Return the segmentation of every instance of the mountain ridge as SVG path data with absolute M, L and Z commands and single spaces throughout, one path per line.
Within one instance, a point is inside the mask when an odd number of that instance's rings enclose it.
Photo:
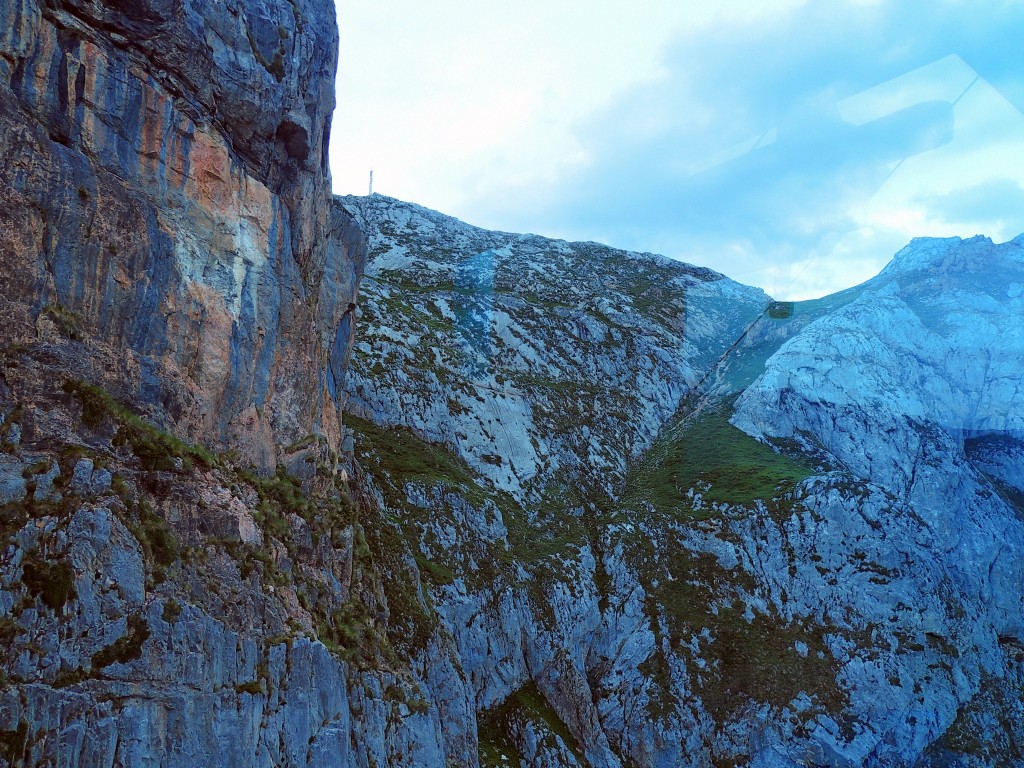
M 594 524 L 591 533 L 578 538 L 580 564 L 594 558 L 593 571 L 572 571 L 558 578 L 545 570 L 547 580 L 577 579 L 630 584 L 629 590 L 647 592 L 648 605 L 670 605 L 674 599 L 659 581 L 678 582 L 680 564 L 689 562 L 692 582 L 698 589 L 689 599 L 698 598 L 694 608 L 667 623 L 663 618 L 652 624 L 653 636 L 648 636 L 644 662 L 634 660 L 631 675 L 639 674 L 637 695 L 650 707 L 655 700 L 641 690 L 651 683 L 652 660 L 662 657 L 669 660 L 677 655 L 657 643 L 658 636 L 675 636 L 693 626 L 693 609 L 700 616 L 701 604 L 722 605 L 716 611 L 733 610 L 713 597 L 715 581 L 720 592 L 736 594 L 748 606 L 745 620 L 738 626 L 723 625 L 713 612 L 706 615 L 703 632 L 723 633 L 749 644 L 753 639 L 749 631 L 791 633 L 794 619 L 819 625 L 827 641 L 815 651 L 834 666 L 831 672 L 808 668 L 807 684 L 820 685 L 836 674 L 835 682 L 817 690 L 832 717 L 854 718 L 845 723 L 819 714 L 814 737 L 808 741 L 776 724 L 771 746 L 755 750 L 741 739 L 732 745 L 720 736 L 711 742 L 710 753 L 719 755 L 716 759 L 737 759 L 744 754 L 765 765 L 797 765 L 800 742 L 822 763 L 832 765 L 931 764 L 922 746 L 949 727 L 950 713 L 983 675 L 998 674 L 1003 645 L 1012 650 L 1012 637 L 1019 635 L 1012 617 L 1020 615 L 1020 591 L 1013 586 L 1021 570 L 1015 547 L 1007 548 L 990 589 L 1005 596 L 1002 607 L 991 609 L 986 599 L 977 604 L 971 596 L 990 575 L 986 560 L 979 563 L 977 573 L 965 581 L 960 573 L 964 563 L 950 560 L 943 540 L 920 515 L 926 512 L 931 521 L 940 520 L 946 507 L 933 492 L 901 501 L 887 492 L 885 476 L 880 476 L 882 487 L 872 482 L 872 472 L 847 470 L 850 453 L 836 452 L 836 446 L 816 442 L 814 430 L 799 433 L 796 443 L 791 433 L 775 431 L 766 436 L 750 414 L 761 414 L 761 407 L 747 407 L 742 398 L 752 399 L 751 388 L 777 367 L 784 371 L 788 367 L 780 362 L 788 349 L 817 333 L 827 338 L 830 318 L 859 311 L 858 305 L 873 306 L 881 313 L 893 308 L 887 294 L 895 290 L 891 270 L 884 279 L 877 278 L 837 296 L 785 306 L 772 318 L 771 306 L 758 305 L 743 328 L 738 347 L 732 337 L 719 342 L 723 355 L 710 358 L 701 375 L 690 376 L 690 386 L 701 385 L 702 391 L 690 391 L 691 406 L 687 409 L 682 395 L 675 405 L 684 404 L 683 413 L 662 420 L 657 431 L 664 433 L 668 422 L 678 420 L 677 437 L 669 437 L 668 449 L 639 475 L 647 490 L 665 487 L 660 496 L 640 495 L 640 506 L 633 511 L 621 510 L 621 502 L 602 496 L 583 497 L 582 516 L 584 527 Z M 975 512 L 965 512 L 960 524 L 967 525 L 968 537 L 980 535 L 987 549 L 999 538 L 1017 541 L 1021 533 L 1020 522 L 1009 508 L 995 501 L 995 508 L 965 500 Z M 862 666 L 872 654 L 880 654 L 889 669 L 902 671 L 891 679 L 916 679 L 921 703 L 925 694 L 934 699 L 934 708 L 928 718 L 915 715 L 915 725 L 909 725 L 875 703 L 880 696 L 886 707 L 897 708 L 896 701 L 908 699 L 905 693 L 898 693 L 903 685 L 885 681 Z M 1001 251 L 984 238 L 961 241 L 917 240 L 903 254 L 912 256 L 912 248 L 935 250 L 937 246 L 952 254 L 976 253 L 977 257 L 997 257 Z M 785 665 L 800 667 L 800 656 L 788 657 L 793 648 L 815 647 L 802 629 L 788 646 L 777 648 L 774 672 L 760 667 L 754 678 L 774 679 Z M 676 551 L 676 561 L 641 548 L 641 561 L 623 556 L 623 545 L 634 540 L 629 531 L 638 528 L 666 552 Z M 836 604 L 845 606 L 844 613 L 862 616 L 860 620 L 873 627 L 871 638 L 858 634 L 857 623 L 845 618 L 838 621 L 821 612 L 822 595 L 831 593 Z M 688 764 L 704 751 L 692 743 L 682 752 L 640 753 L 654 764 Z M 745 390 L 731 419 L 776 448 L 734 432 L 716 409 Z M 957 673 L 944 682 L 920 671 L 936 663 L 934 653 L 949 660 L 955 647 L 958 660 L 951 666 Z M 565 693 L 540 682 L 540 691 L 568 724 L 572 722 L 567 713 L 580 704 L 564 703 Z M 370 290 L 363 298 L 369 325 L 401 324 L 402 314 L 383 315 L 374 308 L 375 293 Z M 811 467 L 802 470 L 771 458 L 781 447 L 782 453 L 810 451 Z M 614 615 L 615 594 L 602 594 L 599 588 L 595 594 L 597 613 L 607 621 Z M 399 397 L 393 402 L 402 402 L 401 410 L 391 410 L 384 418 L 411 424 L 413 401 Z M 772 467 L 751 486 L 741 484 L 749 460 L 761 467 Z M 701 696 L 680 692 L 693 691 L 677 667 L 669 686 L 699 703 Z M 828 520 L 834 529 L 825 540 L 806 539 L 800 529 L 815 530 Z M 782 557 L 780 576 L 765 580 L 764 564 L 749 572 L 758 560 L 778 563 Z M 371 244 L 378 238 L 392 246 L 407 235 L 368 231 Z M 915 620 L 912 605 L 927 606 L 933 618 L 924 628 Z M 882 517 L 900 514 L 902 522 L 886 534 L 879 534 Z M 602 741 L 588 734 L 584 725 L 569 729 L 583 744 Z M 699 475 L 674 458 L 695 451 Z M 357 354 L 354 358 L 353 383 L 357 386 L 367 374 Z M 917 561 L 922 557 L 944 562 L 922 576 Z M 639 736 L 625 729 L 613 734 L 621 748 Z M 931 585 L 941 584 L 952 593 L 936 603 Z M 741 720 L 728 727 L 737 738 L 753 723 Z M 671 739 L 686 743 L 677 728 L 697 728 L 696 723 L 684 727 L 681 722 L 668 731 Z M 711 699 L 714 720 L 734 717 Z M 971 621 L 956 618 L 960 600 L 970 608 Z M 665 737 L 649 731 L 641 738 L 648 744 L 663 743 Z M 375 370 L 376 387 L 389 378 L 387 367 Z M 776 701 L 769 709 L 778 715 L 794 705 Z M 729 447 L 719 454 L 706 448 L 708 439 Z M 788 484 L 781 497 L 773 498 L 773 482 Z M 615 765 L 617 760 L 589 755 L 594 764 Z M 880 319 L 877 326 L 879 335 L 896 326 Z M 423 240 L 429 250 L 436 242 L 437 234 L 434 230 Z M 540 604 L 557 600 L 557 590 L 537 599 Z M 909 746 L 884 749 L 887 738 Z M 362 350 L 372 357 L 380 353 L 380 344 Z M 889 729 L 886 739 L 875 742 L 877 729 Z M 737 539 L 749 550 L 744 555 L 733 550 Z M 444 299 L 446 286 L 436 286 L 432 292 Z M 895 546 L 905 554 L 894 560 L 889 548 Z M 765 499 L 750 507 L 750 492 Z M 668 569 L 665 577 L 654 577 L 650 570 L 656 572 L 663 567 Z M 751 678 L 735 693 L 750 692 Z M 717 664 L 734 664 L 737 660 L 724 657 Z M 372 225 L 365 214 L 361 219 L 365 229 Z M 424 542 L 427 551 L 437 557 L 438 551 Z M 691 554 L 681 558 L 680 542 Z M 401 344 L 400 335 L 390 334 L 393 343 Z M 474 252 L 470 247 L 462 256 L 471 259 Z M 890 619 L 897 622 L 895 631 L 881 627 L 891 626 Z M 390 385 L 402 391 L 400 378 Z M 556 618 L 560 611 L 569 611 L 568 607 L 554 608 Z M 834 712 L 829 709 L 844 701 L 842 708 Z M 1007 735 L 1014 728 L 1003 720 Z M 628 709 L 628 697 L 617 704 Z M 469 530 L 462 535 L 471 540 L 475 535 Z M 947 466 L 953 478 L 960 471 Z M 449 240 L 466 245 L 457 235 Z M 451 568 L 459 584 L 458 567 Z M 587 662 L 579 661 L 580 669 L 588 669 Z M 629 635 L 637 640 L 638 626 Z M 591 647 L 588 653 L 606 654 Z M 681 661 L 668 661 L 670 669 Z M 871 602 L 864 604 L 865 595 L 871 595 Z M 425 301 L 422 290 L 416 300 Z M 373 274 L 373 255 L 368 273 Z M 941 500 L 949 502 L 948 490 Z M 875 434 L 869 429 L 864 440 Z M 902 463 L 893 457 L 893 467 Z M 974 625 L 989 627 L 982 632 Z M 949 681 L 961 674 L 960 682 Z M 662 704 L 654 708 L 665 713 Z M 837 578 L 844 573 L 845 584 Z M 700 669 L 701 658 L 694 659 Z M 836 354 L 832 362 L 843 358 Z M 698 403 L 708 403 L 693 410 Z

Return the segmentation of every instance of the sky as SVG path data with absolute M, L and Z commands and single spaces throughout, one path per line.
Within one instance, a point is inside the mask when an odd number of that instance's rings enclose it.
M 1000 243 L 1024 232 L 1024 3 L 935 0 L 724 0 L 714 3 L 657 0 L 519 0 L 515 4 L 472 0 L 377 0 L 372 3 L 337 0 L 341 48 L 330 156 L 335 192 L 366 195 L 370 170 L 374 170 L 374 191 L 427 206 L 485 228 L 580 240 L 657 253 L 710 267 L 781 299 L 815 298 L 862 282 L 877 273 L 910 238 L 986 235 Z

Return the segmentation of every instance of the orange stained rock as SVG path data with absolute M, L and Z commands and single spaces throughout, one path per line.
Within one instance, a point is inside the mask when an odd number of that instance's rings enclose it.
M 102 94 L 97 92 L 97 88 L 105 85 L 105 80 L 100 73 L 108 69 L 106 53 L 89 40 L 81 40 L 79 54 L 79 65 L 84 67 L 84 78 L 83 101 L 90 106 L 100 103 L 99 98 Z
M 186 174 L 185 195 L 211 213 L 215 219 L 237 218 L 239 212 L 237 202 L 239 190 L 233 182 L 231 157 L 222 138 L 205 128 L 197 127 L 193 139 L 189 154 L 189 164 Z
M 240 213 L 241 217 L 250 223 L 262 236 L 260 244 L 265 251 L 269 249 L 269 225 L 273 216 L 273 202 L 271 193 L 267 187 L 252 177 L 244 176 L 243 187 L 240 198 L 241 202 Z
M 191 142 L 191 135 L 195 129 L 194 124 L 186 117 L 172 110 L 170 114 L 170 119 L 177 120 L 173 130 L 169 131 L 168 140 L 171 144 L 166 153 L 166 162 L 165 173 L 168 189 L 172 189 L 183 193 L 188 182 L 186 164 L 186 151 Z
M 44 106 L 47 100 L 48 83 L 51 79 L 50 67 L 53 62 L 53 53 L 56 46 L 56 30 L 49 24 L 42 26 L 39 41 L 39 53 L 36 57 L 32 75 L 33 82 L 31 92 L 37 102 L 33 105 L 37 108 Z
M 234 319 L 225 304 L 223 295 L 210 287 L 193 281 L 187 287 L 189 302 L 189 324 L 199 332 L 194 334 L 194 345 L 188 356 L 192 361 L 189 373 L 191 378 L 203 392 L 220 393 L 224 391 L 230 375 L 230 342 Z
M 331 397 L 327 387 L 323 387 L 321 391 L 321 402 L 325 404 L 333 403 L 335 407 L 324 407 L 322 410 L 322 417 L 321 428 L 322 432 L 331 445 L 337 445 L 340 440 L 341 430 L 341 425 L 339 416 L 343 403 L 335 402 Z
M 140 142 L 140 175 L 159 181 L 165 174 L 161 161 L 165 144 L 168 140 L 165 120 L 168 104 L 165 95 L 152 87 L 147 83 L 142 83 L 142 122 Z

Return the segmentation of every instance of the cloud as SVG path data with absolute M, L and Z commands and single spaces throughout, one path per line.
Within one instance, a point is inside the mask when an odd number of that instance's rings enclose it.
M 769 19 L 721 21 L 678 36 L 662 55 L 663 77 L 628 88 L 576 126 L 581 161 L 550 178 L 523 185 L 496 183 L 484 162 L 467 184 L 477 198 L 460 214 L 481 225 L 608 242 L 621 247 L 653 251 L 708 265 L 788 299 L 844 288 L 880 266 L 913 235 L 976 234 L 969 229 L 1000 223 L 993 237 L 1024 230 L 1024 208 L 1011 185 L 1024 156 L 1024 107 L 1018 43 L 1024 33 L 1024 9 L 1015 3 L 912 2 L 810 3 Z
M 1024 190 L 1016 180 L 1008 178 L 992 178 L 981 183 L 939 195 L 924 196 L 920 201 L 923 206 L 948 219 L 965 218 L 971 220 L 991 223 L 991 229 L 1004 227 L 1004 222 L 1019 222 L 1024 211 Z

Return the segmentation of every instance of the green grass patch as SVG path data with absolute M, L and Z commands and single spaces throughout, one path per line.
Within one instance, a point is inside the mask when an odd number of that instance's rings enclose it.
M 824 642 L 821 628 L 785 622 L 777 617 L 757 614 L 749 621 L 743 616 L 742 606 L 734 604 L 732 608 L 720 611 L 713 626 L 714 641 L 708 646 L 704 656 L 713 663 L 711 671 L 702 681 L 702 701 L 721 723 L 728 720 L 748 701 L 765 702 L 781 709 L 802 692 L 812 697 L 829 712 L 839 712 L 848 705 L 847 697 L 836 680 L 838 666 Z M 796 649 L 796 642 L 803 642 L 808 649 L 805 655 Z
M 293 453 L 314 445 L 318 442 L 319 438 L 316 434 L 310 434 L 297 441 L 289 445 L 284 448 L 284 453 Z
M 589 764 L 568 728 L 547 701 L 534 682 L 530 681 L 512 694 L 494 709 L 478 713 L 478 742 L 481 768 L 497 768 L 501 766 L 515 768 L 524 764 L 511 736 L 513 722 L 531 721 L 550 734 L 547 738 L 556 737 L 573 753 L 579 763 L 584 766 Z M 502 760 L 503 755 L 509 759 Z
M 251 557 L 265 561 L 268 566 L 263 575 L 276 576 L 268 567 L 273 558 L 270 538 L 274 538 L 284 545 L 293 560 L 298 557 L 295 543 L 292 538 L 288 516 L 295 515 L 302 518 L 310 527 L 315 544 L 323 534 L 330 537 L 338 536 L 343 529 L 354 521 L 354 510 L 350 500 L 342 488 L 334 487 L 335 493 L 319 493 L 314 496 L 308 495 L 298 480 L 290 475 L 283 465 L 278 465 L 274 474 L 269 477 L 263 477 L 247 469 L 235 469 L 236 476 L 256 489 L 259 501 L 253 516 L 265 534 L 262 554 L 248 549 L 243 550 Z M 243 578 L 247 576 L 249 567 L 245 566 L 243 570 Z
M 428 645 L 437 625 L 438 619 L 427 599 L 411 563 L 415 559 L 416 551 L 398 524 L 383 518 L 366 519 L 362 522 L 370 555 L 370 561 L 382 577 L 382 585 L 390 614 L 386 630 L 388 645 L 406 654 L 411 654 L 422 650 Z M 444 573 L 442 565 L 437 571 Z M 427 578 L 432 576 L 428 571 Z
M 1019 703 L 1024 697 L 1024 682 L 1019 675 L 1011 675 L 1004 678 L 982 676 L 979 692 L 961 706 L 953 723 L 924 753 L 929 765 L 979 765 L 1016 766 L 1024 764 L 1024 726 L 1019 715 Z M 1018 664 L 1021 646 L 1012 639 L 1018 655 Z
M 236 470 L 236 475 L 256 489 L 259 499 L 259 505 L 256 511 L 255 518 L 266 534 L 285 541 L 288 537 L 289 531 L 286 515 L 295 514 L 308 521 L 312 520 L 317 507 L 304 492 L 298 480 L 289 475 L 283 465 L 278 465 L 274 475 L 269 477 L 262 477 L 251 471 L 243 469 Z
M 524 585 L 539 608 L 546 606 L 544 591 L 552 582 L 574 577 L 576 570 L 562 561 L 576 562 L 579 548 L 588 542 L 589 534 L 579 515 L 568 513 L 569 508 L 591 509 L 591 498 L 575 483 L 554 483 L 546 490 L 536 514 L 530 515 L 511 495 L 501 491 L 443 445 L 427 442 L 405 427 L 384 427 L 348 414 L 344 422 L 356 433 L 355 450 L 359 464 L 370 473 L 396 518 L 381 522 L 363 521 L 375 560 L 394 559 L 400 551 L 411 552 L 426 582 L 438 585 L 451 584 L 458 571 L 471 583 L 485 587 L 525 566 L 532 574 Z M 487 554 L 473 553 L 478 571 L 459 571 L 460 552 L 445 552 L 440 559 L 427 557 L 419 551 L 420 528 L 426 517 L 444 513 L 445 504 L 428 511 L 408 502 L 404 488 L 409 483 L 454 493 L 478 509 L 499 509 L 507 532 L 508 547 L 496 542 Z M 415 615 L 423 610 L 412 586 L 403 578 L 384 585 Z M 405 539 L 405 550 L 400 545 L 399 536 Z M 386 567 L 401 567 L 397 560 Z
M 451 569 L 445 565 L 429 559 L 424 555 L 417 551 L 414 555 L 417 565 L 421 573 L 431 582 L 436 585 L 440 586 L 451 585 L 455 580 L 455 575 Z
M 97 428 L 109 420 L 118 426 L 113 441 L 114 446 L 126 445 L 130 447 L 144 470 L 176 471 L 180 464 L 181 470 L 189 470 L 195 465 L 207 468 L 218 465 L 217 457 L 201 446 L 190 444 L 173 435 L 151 425 L 116 401 L 101 387 L 79 380 L 68 380 L 63 385 L 64 392 L 75 396 L 80 403 L 82 423 L 89 427 Z
M 411 482 L 427 486 L 440 486 L 459 491 L 471 502 L 482 503 L 486 497 L 484 490 L 477 482 L 477 478 L 466 462 L 443 445 L 429 442 L 418 436 L 410 429 L 401 426 L 385 427 L 347 413 L 343 422 L 355 432 L 355 448 L 357 459 L 372 471 L 377 481 L 388 481 L 397 493 L 404 484 Z
M 756 581 L 741 569 L 725 569 L 711 553 L 691 551 L 673 537 L 655 544 L 649 541 L 638 543 L 633 557 L 645 564 L 642 577 L 647 595 L 646 608 L 660 648 L 662 644 L 662 626 L 667 631 L 669 645 L 679 648 L 699 644 L 695 654 L 708 665 L 700 669 L 694 667 L 694 683 L 708 712 L 722 725 L 734 721 L 750 703 L 766 703 L 776 708 L 784 707 L 803 691 L 829 712 L 839 712 L 848 705 L 848 697 L 835 678 L 840 668 L 825 644 L 826 629 L 809 621 L 784 619 L 776 614 L 748 611 L 744 596 L 757 589 Z M 647 713 L 655 719 L 664 719 L 678 704 L 668 664 L 659 650 L 640 665 L 640 669 L 655 685 Z M 805 645 L 806 651 L 798 650 L 797 643 Z
M 27 631 L 20 626 L 14 618 L 8 615 L 0 617 L 0 645 L 9 646 L 19 635 L 23 634 Z
M 338 546 L 347 526 L 355 522 L 355 510 L 343 486 L 336 479 L 334 483 L 307 493 L 300 481 L 288 474 L 284 465 L 278 465 L 274 474 L 268 477 L 261 476 L 249 469 L 231 467 L 235 477 L 241 484 L 251 486 L 259 499 L 252 515 L 264 535 L 261 546 L 252 546 L 236 541 L 222 541 L 221 545 L 228 554 L 237 561 L 241 578 L 246 581 L 255 570 L 262 582 L 277 586 L 295 583 L 296 571 L 275 568 L 275 547 L 279 544 L 283 546 L 292 562 L 301 562 L 304 556 L 299 551 L 300 543 L 293 534 L 291 516 L 302 518 L 308 527 L 314 547 L 318 546 L 322 538 L 326 537 Z
M 623 499 L 626 504 L 647 501 L 660 511 L 681 511 L 694 513 L 687 491 L 702 482 L 711 485 L 702 495 L 706 502 L 718 502 L 747 506 L 758 500 L 768 501 L 793 491 L 796 485 L 813 473 L 813 468 L 800 460 L 775 451 L 730 424 L 731 403 L 722 403 L 695 416 L 688 416 L 666 428 L 649 451 L 627 474 Z
M 135 614 L 129 617 L 127 624 L 127 633 L 113 643 L 96 652 L 92 657 L 92 665 L 94 669 L 100 669 L 115 663 L 124 663 L 141 657 L 143 644 L 150 637 L 150 630 L 145 618 L 140 614 Z
M 404 488 L 409 483 L 456 493 L 477 507 L 485 505 L 495 493 L 484 480 L 478 478 L 467 464 L 443 445 L 427 442 L 405 427 L 381 427 L 369 421 L 347 414 L 344 422 L 355 433 L 355 452 L 360 465 L 369 473 L 386 500 L 387 511 L 378 510 L 372 505 L 364 505 L 361 514 L 360 539 L 356 541 L 356 558 L 383 575 L 382 585 L 390 612 L 387 633 L 388 644 L 402 652 L 412 652 L 426 646 L 436 629 L 437 618 L 416 573 L 415 563 L 425 583 L 441 586 L 452 583 L 455 578 L 452 566 L 457 557 L 440 559 L 428 557 L 420 551 L 418 523 L 427 515 L 443 514 L 443 507 L 435 513 L 419 508 L 408 501 Z
M 180 603 L 176 600 L 172 598 L 167 600 L 166 600 L 163 606 L 162 615 L 163 620 L 168 623 L 175 623 L 181 615 L 182 609 Z
M 80 684 L 91 677 L 88 670 L 81 668 L 75 668 L 71 669 L 63 669 L 58 672 L 52 684 L 53 688 L 64 688 Z
M 606 388 L 592 382 L 568 378 L 558 379 L 548 376 L 526 372 L 511 371 L 507 374 L 514 384 L 514 389 L 520 391 L 531 392 L 538 390 L 554 395 L 560 398 L 581 398 L 590 401 L 605 394 Z
M 316 628 L 318 638 L 332 654 L 362 670 L 373 669 L 393 669 L 401 667 L 402 663 L 378 622 L 378 618 L 358 596 L 354 596 L 337 610 L 324 613 L 318 617 Z M 390 602 L 394 592 L 387 592 L 389 606 L 394 613 L 395 609 Z M 416 641 L 409 637 L 410 645 Z M 404 626 L 409 627 L 408 620 Z M 403 644 L 403 648 L 410 647 Z
M 252 53 L 259 63 L 279 82 L 283 79 L 285 73 L 282 56 L 285 51 L 282 43 L 280 47 L 275 50 L 272 60 L 268 61 L 259 47 L 251 30 L 247 28 L 246 32 Z
M 247 681 L 243 683 L 239 683 L 234 686 L 236 691 L 240 693 L 247 693 L 251 695 L 260 695 L 264 693 L 262 682 L 258 680 L 254 680 L 252 681 Z
M 389 321 L 396 326 L 395 319 L 399 319 L 398 326 L 421 333 L 433 332 L 445 336 L 456 332 L 456 327 L 450 321 L 443 317 L 430 301 L 429 295 L 422 298 L 423 305 L 417 306 L 411 302 L 416 300 L 416 294 L 403 286 L 400 291 L 393 291 L 387 288 L 381 290 L 373 286 L 372 282 L 367 284 L 361 308 L 361 322 L 369 324 L 384 324 Z M 371 282 L 375 278 L 367 277 Z
M 76 596 L 74 586 L 74 575 L 69 565 L 63 561 L 52 563 L 43 560 L 34 554 L 26 557 L 23 566 L 22 581 L 32 595 L 41 598 L 44 604 L 55 611 L 61 609 L 66 602 Z
M 133 517 L 125 521 L 142 547 L 146 561 L 155 565 L 159 574 L 178 559 L 179 551 L 179 542 L 167 522 L 143 499 L 135 507 Z
M 477 717 L 479 762 L 480 768 L 521 768 L 524 764 L 517 747 L 513 741 L 508 727 L 500 713 L 501 706 L 494 711 L 479 712 Z
M 46 306 L 41 313 L 52 321 L 60 334 L 73 341 L 78 341 L 84 339 L 83 328 L 83 320 L 78 314 L 59 304 Z

